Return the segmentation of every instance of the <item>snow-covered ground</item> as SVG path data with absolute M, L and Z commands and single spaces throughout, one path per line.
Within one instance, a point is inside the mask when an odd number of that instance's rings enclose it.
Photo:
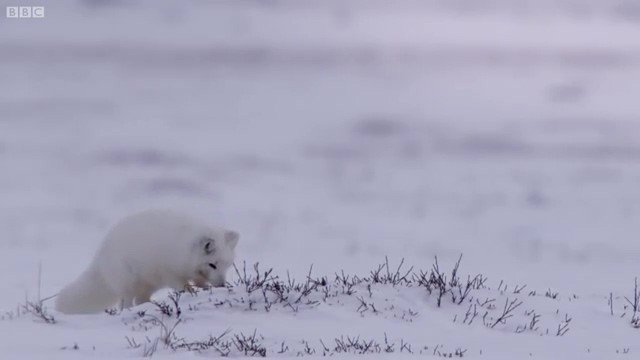
M 66 316 L 48 309 L 58 322 L 47 325 L 18 308 L 28 299 L 51 296 L 82 272 L 110 225 L 134 211 L 158 207 L 178 209 L 240 231 L 237 265 L 259 263 L 286 281 L 286 273 L 304 283 L 311 263 L 315 279 L 326 275 L 331 286 L 339 271 L 366 277 L 387 257 L 394 268 L 401 261 L 428 272 L 436 257 L 447 272 L 462 253 L 461 273 L 487 276 L 486 286 L 474 291 L 471 302 L 497 299 L 489 317 L 501 311 L 507 298 L 524 302 L 504 324 L 462 323 L 470 305 L 445 303 L 440 308 L 424 286 L 408 284 L 357 284 L 355 293 L 324 297 L 319 288 L 310 295 L 312 304 L 295 310 L 278 302 L 267 312 L 261 291 L 251 311 L 243 285 L 182 297 L 183 318 L 174 333 L 191 343 L 231 330 L 221 342 L 256 332 L 269 356 L 294 356 L 308 345 L 322 356 L 321 340 L 333 350 L 341 336 L 395 342 L 393 357 L 410 355 L 400 341 L 431 355 L 465 349 L 465 358 L 609 358 L 617 354 L 636 356 L 639 330 L 631 325 L 634 278 L 640 274 L 640 172 L 640 6 L 632 1 L 579 0 L 379 1 L 82 1 L 46 2 L 46 19 L 0 19 L 0 272 L 1 290 L 0 353 L 10 358 L 141 357 L 163 327 L 134 311 L 114 315 Z M 160 344 L 155 355 L 176 358 L 194 354 Z M 538 331 L 516 331 L 535 314 L 541 314 Z M 555 336 L 567 316 L 571 319 L 567 334 Z M 363 311 L 358 296 L 380 311 Z M 161 317 L 154 305 L 143 305 L 148 314 Z M 211 302 L 237 302 L 234 307 L 212 306 Z M 283 340 L 292 351 L 280 353 Z M 168 325 L 179 318 L 164 316 Z M 132 347 L 125 336 L 141 345 Z M 155 298 L 166 302 L 166 292 Z

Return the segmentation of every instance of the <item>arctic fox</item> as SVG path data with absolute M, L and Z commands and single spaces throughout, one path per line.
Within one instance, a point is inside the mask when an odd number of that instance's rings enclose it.
M 55 306 L 58 311 L 69 314 L 79 314 L 96 313 L 117 305 L 124 308 L 150 301 L 150 297 L 155 291 L 167 287 L 182 291 L 192 283 L 203 288 L 209 284 L 217 287 L 224 286 L 226 273 L 234 259 L 234 251 L 239 239 L 239 234 L 234 231 L 208 226 L 185 215 L 170 211 L 160 210 L 150 210 L 127 217 L 113 227 L 107 235 L 89 267 L 80 275 L 78 279 L 66 287 L 58 294 Z

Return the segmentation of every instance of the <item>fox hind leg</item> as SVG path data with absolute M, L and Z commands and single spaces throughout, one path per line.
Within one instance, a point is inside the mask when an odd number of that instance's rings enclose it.
M 120 310 L 122 310 L 130 308 L 133 306 L 134 298 L 130 296 L 126 296 L 120 299 Z
M 153 290 L 149 287 L 145 287 L 141 289 L 140 289 L 133 300 L 134 305 L 139 305 L 148 302 L 152 301 L 151 300 L 150 298 L 153 293 Z

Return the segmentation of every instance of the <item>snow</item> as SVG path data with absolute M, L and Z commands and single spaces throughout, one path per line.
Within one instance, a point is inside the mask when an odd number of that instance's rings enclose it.
M 637 352 L 629 305 L 640 258 L 639 115 L 635 93 L 640 93 L 640 32 L 638 7 L 629 1 L 403 1 L 392 4 L 380 1 L 167 2 L 159 1 L 104 2 L 87 0 L 46 3 L 46 19 L 0 19 L 0 270 L 3 295 L 0 299 L 0 353 L 9 358 L 140 357 L 147 340 L 157 338 L 161 327 L 140 328 L 135 309 L 114 315 L 65 316 L 45 305 L 58 322 L 49 325 L 19 309 L 26 302 L 53 295 L 84 270 L 109 227 L 127 214 L 150 208 L 173 208 L 240 231 L 237 265 L 257 263 L 303 282 L 312 263 L 314 276 L 332 279 L 337 271 L 366 277 L 386 256 L 394 267 L 400 262 L 429 271 L 436 255 L 447 272 L 462 253 L 462 275 L 482 273 L 489 279 L 473 298 L 494 298 L 499 309 L 508 298 L 525 302 L 503 326 L 489 328 L 482 323 L 462 324 L 468 305 L 434 305 L 434 296 L 416 286 L 375 284 L 371 301 L 418 313 L 411 322 L 393 317 L 401 310 L 359 313 L 357 296 L 369 296 L 366 287 L 296 311 L 279 303 L 270 311 L 210 306 L 208 300 L 247 298 L 241 286 L 182 296 L 181 307 L 203 303 L 196 311 L 185 311 L 175 334 L 192 342 L 225 332 L 262 335 L 269 356 L 295 356 L 295 352 L 277 354 L 283 340 L 295 351 L 303 351 L 302 339 L 317 349 L 343 335 L 383 341 L 385 332 L 399 349 L 401 339 L 418 348 L 466 349 L 468 358 L 608 358 Z M 541 332 L 550 328 L 551 335 L 515 329 L 530 320 L 527 310 L 541 314 Z M 154 356 L 171 358 L 192 357 L 195 353 L 160 345 Z M 572 320 L 565 336 L 555 336 L 556 328 L 568 313 Z M 125 336 L 144 345 L 131 349 Z M 154 305 L 140 307 L 160 317 Z M 167 300 L 165 291 L 154 296 L 157 301 Z M 419 355 L 395 352 L 387 357 Z M 527 289 L 514 295 L 516 284 Z M 544 295 L 559 292 L 556 300 Z

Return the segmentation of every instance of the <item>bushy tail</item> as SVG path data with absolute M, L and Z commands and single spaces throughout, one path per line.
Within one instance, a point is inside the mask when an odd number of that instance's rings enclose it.
M 99 313 L 110 307 L 114 306 L 117 301 L 117 296 L 111 288 L 107 284 L 102 275 L 95 266 L 90 266 L 78 279 L 64 288 L 58 295 L 56 299 L 55 307 L 57 311 L 67 314 L 80 314 Z

